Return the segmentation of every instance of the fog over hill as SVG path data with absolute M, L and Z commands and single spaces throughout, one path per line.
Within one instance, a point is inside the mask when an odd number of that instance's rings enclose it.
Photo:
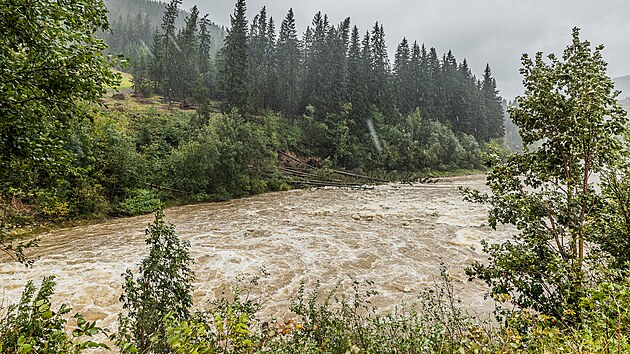
M 124 55 L 133 60 L 142 51 L 148 52 L 153 40 L 155 29 L 161 26 L 167 1 L 139 0 L 105 0 L 104 2 L 107 8 L 111 31 L 98 34 L 110 47 L 111 52 Z M 210 50 L 213 56 L 222 47 L 226 32 L 223 26 L 211 22 L 210 30 L 212 46 Z M 186 18 L 189 14 L 189 7 L 180 9 L 175 25 L 180 29 L 184 26 Z M 201 9 L 201 18 L 206 14 Z
M 618 77 L 614 79 L 616 89 L 622 91 L 620 98 L 626 98 L 630 97 L 630 75 L 626 75 L 624 76 Z

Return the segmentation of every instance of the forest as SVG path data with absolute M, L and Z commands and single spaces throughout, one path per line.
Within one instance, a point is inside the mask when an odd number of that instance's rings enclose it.
M 98 19 L 103 27 L 87 42 L 97 61 L 132 73 L 132 92 L 96 101 L 96 94 L 111 94 L 116 78 L 101 71 L 99 86 L 92 79 L 80 85 L 69 80 L 91 66 L 65 67 L 54 77 L 65 81 L 64 99 L 85 98 L 80 105 L 56 108 L 23 128 L 25 120 L 2 121 L 2 199 L 20 207 L 11 209 L 22 224 L 147 213 L 161 204 L 219 200 L 287 188 L 296 183 L 279 171 L 279 154 L 289 154 L 314 163 L 318 169 L 334 168 L 387 179 L 413 178 L 441 171 L 484 169 L 482 152 L 504 146 L 503 107 L 489 64 L 481 79 L 476 79 L 464 59 L 459 64 L 451 51 L 439 57 L 435 49 L 402 39 L 391 66 L 383 26 L 377 23 L 362 36 L 348 18 L 338 25 L 330 25 L 326 15 L 318 12 L 300 39 L 291 9 L 276 31 L 273 18 L 267 18 L 264 7 L 248 24 L 244 1 L 237 2 L 227 35 L 194 7 L 189 13 L 180 10 L 181 0 L 164 3 L 137 0 L 124 2 L 108 1 L 103 4 L 112 10 Z M 18 71 L 9 77 L 18 88 L 7 91 L 14 97 L 4 112 L 18 109 L 43 110 L 45 106 L 39 95 L 50 95 L 53 80 Z M 51 51 L 50 66 L 64 57 Z M 47 45 L 43 36 L 38 45 Z M 16 35 L 15 43 L 24 40 Z
M 150 254 L 133 270 L 125 271 L 118 327 L 115 331 L 104 329 L 76 314 L 69 323 L 70 308 L 51 309 L 55 280 L 46 277 L 39 286 L 28 282 L 19 303 L 5 307 L 0 324 L 0 351 L 8 353 L 79 353 L 93 348 L 131 353 L 265 353 L 518 352 L 588 352 L 621 353 L 630 350 L 629 216 L 630 184 L 627 116 L 601 54 L 602 46 L 592 47 L 574 27 L 571 41 L 561 55 L 522 55 L 523 94 L 508 108 L 509 124 L 504 124 L 504 106 L 488 63 L 480 79 L 450 51 L 440 57 L 434 48 L 402 39 L 390 64 L 383 25 L 377 23 L 363 34 L 348 18 L 335 26 L 319 11 L 300 37 L 290 9 L 278 29 L 263 7 L 249 23 L 244 0 L 237 0 L 229 29 L 222 30 L 194 7 L 188 12 L 180 10 L 181 0 L 163 4 L 150 1 L 16 1 L 0 2 L 0 25 L 5 39 L 0 45 L 0 251 L 13 262 L 33 265 L 24 252 L 38 244 L 35 235 L 43 225 L 61 225 L 70 221 L 155 212 L 155 220 L 145 231 Z M 443 282 L 418 296 L 419 305 L 382 316 L 369 301 L 370 290 L 356 286 L 353 298 L 299 288 L 291 307 L 296 319 L 263 321 L 256 317 L 262 305 L 248 298 L 246 289 L 238 288 L 203 311 L 193 311 L 190 245 L 177 237 L 174 226 L 164 222 L 164 205 L 223 200 L 300 186 L 282 171 L 282 155 L 305 162 L 324 174 L 332 170 L 386 180 L 408 179 L 443 172 L 487 169 L 488 192 L 462 190 L 462 198 L 488 208 L 488 225 L 512 224 L 518 232 L 511 241 L 483 245 L 489 261 L 473 263 L 467 270 L 469 278 L 483 281 L 497 305 L 495 322 L 483 322 L 458 308 L 446 269 Z M 122 78 L 113 68 L 132 74 L 132 91 L 115 92 Z M 509 140 L 522 139 L 522 146 L 510 146 Z

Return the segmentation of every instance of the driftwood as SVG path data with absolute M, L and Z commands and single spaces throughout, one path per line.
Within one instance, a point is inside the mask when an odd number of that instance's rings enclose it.
M 296 180 L 292 181 L 288 181 L 288 183 L 292 184 L 303 185 L 324 186 L 339 187 L 357 187 L 362 186 L 362 184 L 356 183 L 334 182 L 330 181 L 316 180 Z
M 339 174 L 343 175 L 357 178 L 370 180 L 384 183 L 388 183 L 389 181 L 369 176 L 357 174 L 352 173 L 344 171 L 331 169 L 330 171 Z
M 280 166 L 280 171 L 296 177 L 308 178 L 321 177 L 316 174 L 313 174 L 313 171 L 320 171 L 320 169 L 310 165 L 310 164 L 282 151 L 277 151 L 280 155 L 290 160 L 295 162 L 301 166 L 305 166 L 303 168 L 291 166 Z M 330 173 L 353 178 L 360 180 L 382 183 L 388 183 L 389 181 L 382 179 L 365 175 L 353 173 L 345 171 L 333 169 L 326 169 L 325 171 Z M 333 182 L 348 185 L 362 185 L 358 183 L 347 182 L 336 179 L 331 179 L 327 181 L 317 181 L 320 183 L 331 182 L 327 185 L 332 185 Z

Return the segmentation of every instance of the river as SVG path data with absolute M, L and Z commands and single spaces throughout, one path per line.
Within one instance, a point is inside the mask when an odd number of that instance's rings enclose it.
M 507 238 L 514 230 L 500 227 L 496 232 L 486 225 L 486 208 L 462 200 L 458 186 L 486 189 L 484 176 L 441 178 L 434 184 L 391 184 L 362 189 L 323 188 L 271 193 L 219 203 L 202 204 L 170 208 L 165 211 L 166 221 L 174 224 L 179 237 L 190 242 L 196 277 L 193 296 L 197 308 L 201 308 L 234 285 L 238 277 L 251 278 L 266 272 L 252 292 L 265 303 L 261 316 L 287 316 L 289 300 L 296 292 L 302 280 L 311 290 L 318 279 L 326 290 L 340 280 L 347 283 L 350 278 L 374 281 L 373 289 L 380 293 L 371 301 L 386 312 L 401 302 L 413 303 L 420 292 L 439 281 L 440 261 L 445 264 L 465 307 L 474 312 L 487 313 L 492 305 L 483 299 L 484 284 L 467 281 L 463 270 L 476 260 L 485 260 L 480 245 L 482 238 L 494 242 Z M 28 253 L 37 261 L 31 269 L 0 257 L 0 291 L 5 305 L 18 300 L 23 286 L 28 279 L 38 282 L 46 275 L 56 275 L 57 285 L 55 303 L 68 303 L 90 320 L 98 320 L 101 327 L 115 328 L 117 314 L 121 309 L 118 299 L 122 289 L 122 273 L 129 268 L 137 271 L 137 265 L 148 253 L 143 231 L 153 219 L 152 215 L 110 220 L 96 224 L 56 230 L 41 236 L 40 246 Z

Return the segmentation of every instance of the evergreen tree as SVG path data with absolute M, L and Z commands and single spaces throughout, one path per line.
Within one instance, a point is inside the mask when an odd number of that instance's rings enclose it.
M 265 51 L 265 58 L 264 58 L 266 69 L 265 85 L 266 89 L 264 95 L 264 107 L 276 110 L 279 110 L 279 101 L 277 97 L 278 84 L 276 54 L 276 50 L 277 44 L 275 23 L 273 17 L 270 17 L 267 27 Z
M 299 110 L 300 94 L 300 76 L 301 58 L 300 43 L 297 34 L 293 10 L 290 8 L 287 14 L 281 25 L 276 54 L 277 69 L 279 74 L 278 77 L 278 90 L 280 109 L 287 116 L 292 117 L 297 114 Z
M 330 29 L 331 30 L 327 15 L 317 12 L 312 20 L 313 29 L 308 28 L 305 37 L 305 79 L 303 87 L 303 106 L 312 105 L 318 108 L 317 112 L 326 112 L 323 108 L 329 104 L 325 98 L 327 85 L 330 84 L 326 81 L 327 77 L 328 52 L 326 44 Z
M 473 76 L 466 59 L 464 59 L 457 69 L 458 76 L 456 81 L 455 94 L 457 98 L 454 102 L 453 112 L 456 116 L 456 124 L 455 128 L 460 131 L 473 136 L 478 140 L 478 121 L 484 111 L 476 108 L 480 107 L 480 93 L 476 84 L 477 79 Z
M 177 78 L 179 74 L 179 67 L 178 62 L 180 49 L 176 42 L 176 27 L 175 22 L 179 13 L 179 6 L 183 0 L 171 0 L 166 9 L 161 26 L 162 32 L 158 38 L 159 42 L 159 50 L 162 54 L 158 57 L 160 60 L 160 72 L 157 78 L 161 84 L 161 91 L 167 100 L 174 97 L 173 89 L 176 85 Z
M 154 31 L 152 45 L 150 49 L 151 58 L 152 60 L 150 64 L 149 71 L 150 84 L 152 84 L 152 91 L 155 93 L 161 92 L 162 84 L 163 79 L 164 81 L 164 62 L 163 57 L 164 53 L 162 50 L 162 42 L 160 33 L 158 27 Z
M 441 78 L 441 68 L 436 49 L 431 47 L 425 61 L 427 81 L 426 94 L 426 107 L 424 110 L 426 113 L 426 117 L 433 120 L 443 120 L 444 114 L 444 105 L 440 82 Z
M 213 83 L 213 71 L 211 55 L 211 49 L 212 41 L 211 34 L 209 30 L 211 24 L 207 14 L 199 20 L 199 40 L 197 52 L 196 65 L 199 72 L 199 76 L 197 79 L 197 86 L 195 92 L 195 97 L 197 101 L 205 101 L 212 95 L 214 90 Z
M 250 28 L 248 39 L 249 39 L 248 52 L 247 80 L 249 99 L 248 103 L 255 109 L 266 109 L 265 102 L 266 91 L 268 90 L 267 84 L 268 66 L 267 49 L 268 45 L 267 40 L 268 31 L 267 27 L 268 25 L 266 11 L 264 6 L 257 15 L 253 18 Z
M 457 129 L 459 119 L 457 109 L 458 104 L 461 100 L 460 92 L 458 85 L 458 65 L 452 51 L 449 50 L 447 54 L 443 56 L 441 70 L 439 85 L 439 90 L 444 111 L 443 122 L 453 129 Z
M 248 66 L 248 40 L 247 31 L 246 8 L 245 0 L 237 0 L 234 13 L 231 17 L 231 27 L 225 40 L 224 46 L 220 53 L 219 74 L 219 82 L 221 91 L 224 97 L 225 109 L 237 108 L 242 111 L 246 111 L 248 95 L 246 77 Z
M 194 82 L 200 74 L 199 71 L 197 58 L 198 58 L 197 52 L 199 44 L 198 31 L 199 12 L 196 5 L 191 10 L 190 14 L 185 20 L 185 26 L 180 32 L 177 39 L 178 45 L 178 65 L 176 69 L 177 74 L 172 89 L 176 98 L 184 100 L 192 96 L 192 86 Z
M 371 34 L 371 41 L 372 77 L 373 83 L 371 91 L 371 101 L 390 119 L 393 115 L 395 104 L 395 98 L 393 92 L 391 76 L 391 69 L 385 39 L 384 27 L 377 22 L 373 28 Z
M 400 112 L 404 114 L 410 114 L 414 106 L 415 102 L 413 102 L 414 91 L 412 66 L 410 54 L 410 48 L 407 39 L 403 38 L 397 49 L 395 56 L 394 71 L 396 87 L 397 106 Z
M 421 49 L 418 43 L 414 42 L 411 48 L 411 52 L 409 62 L 409 76 L 410 74 L 409 83 L 409 100 L 413 109 L 419 108 L 425 106 L 425 100 L 424 95 L 426 90 L 425 88 L 427 79 L 425 73 L 425 69 L 423 66 L 423 54 L 426 55 L 426 51 L 423 44 L 422 49 Z
M 348 55 L 348 90 L 349 100 L 352 105 L 352 115 L 359 120 L 364 119 L 367 115 L 369 106 L 368 95 L 369 86 L 365 63 L 363 57 L 361 42 L 358 27 L 353 26 Z
M 373 93 L 375 90 L 376 81 L 375 81 L 373 76 L 374 70 L 372 63 L 371 39 L 369 31 L 366 31 L 361 44 L 362 45 L 361 54 L 361 60 L 360 67 L 362 72 L 362 76 L 366 83 L 367 89 L 367 102 L 368 106 L 374 103 L 373 97 Z
M 142 53 L 132 62 L 131 71 L 133 75 L 132 81 L 133 89 L 135 93 L 146 97 L 150 95 L 152 91 L 152 87 L 150 77 L 150 66 L 149 61 L 146 54 Z
M 496 82 L 492 76 L 489 64 L 487 64 L 485 69 L 481 88 L 483 99 L 484 114 L 482 122 L 482 126 L 484 134 L 480 137 L 486 141 L 503 138 L 504 134 L 502 100 L 497 89 Z
M 323 70 L 321 78 L 322 82 L 320 96 L 322 100 L 321 108 L 326 112 L 339 112 L 343 104 L 347 102 L 347 57 L 349 36 L 350 24 L 350 19 L 347 18 L 335 28 L 331 26 L 328 30 L 325 41 L 325 48 L 322 69 Z
M 334 92 L 339 94 L 337 99 L 337 103 L 340 107 L 343 104 L 348 102 L 348 56 L 350 36 L 351 20 L 349 17 L 339 24 L 337 31 L 337 36 L 335 43 L 333 59 L 334 69 L 332 73 L 334 79 L 336 77 L 337 84 Z

